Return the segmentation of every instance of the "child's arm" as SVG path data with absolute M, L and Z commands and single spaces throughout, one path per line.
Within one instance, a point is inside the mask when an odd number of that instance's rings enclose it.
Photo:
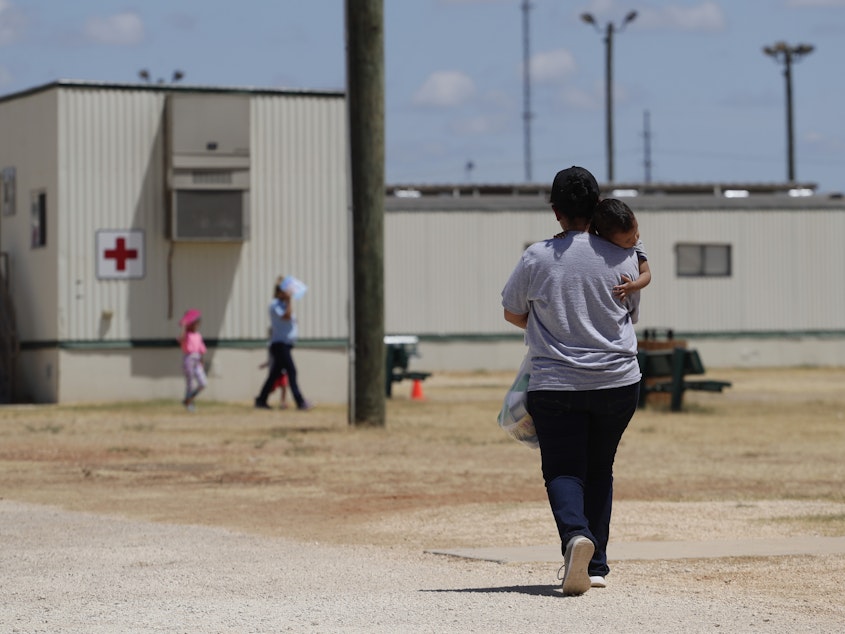
M 613 287 L 613 294 L 621 300 L 624 300 L 629 294 L 642 289 L 650 283 L 651 279 L 650 269 L 647 260 L 639 260 L 639 276 L 636 280 L 632 280 L 623 274 L 623 283 Z

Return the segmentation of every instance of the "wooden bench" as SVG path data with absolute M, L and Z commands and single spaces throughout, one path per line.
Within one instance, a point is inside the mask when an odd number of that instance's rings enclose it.
M 400 382 L 405 379 L 422 381 L 432 375 L 428 372 L 409 371 L 409 364 L 411 356 L 419 356 L 417 349 L 418 337 L 409 335 L 384 336 L 386 355 L 386 397 L 392 397 L 392 386 L 394 382 Z
M 713 380 L 688 381 L 685 377 L 689 375 L 704 375 L 705 371 L 703 364 L 697 351 L 678 347 L 673 349 L 651 350 L 639 350 L 638 359 L 642 376 L 640 391 L 639 407 L 644 407 L 649 393 L 669 393 L 671 397 L 670 407 L 671 411 L 681 411 L 684 391 L 689 390 L 719 392 L 732 385 L 730 382 Z

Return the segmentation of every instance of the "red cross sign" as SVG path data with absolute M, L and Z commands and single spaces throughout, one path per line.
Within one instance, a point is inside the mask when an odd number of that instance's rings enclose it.
M 96 232 L 97 272 L 97 279 L 139 279 L 144 277 L 145 270 L 144 261 L 144 232 L 140 230 L 101 230 Z
M 107 259 L 114 259 L 116 264 L 116 271 L 122 271 L 126 270 L 126 261 L 129 259 L 136 259 L 138 256 L 138 249 L 126 249 L 126 240 L 123 236 L 116 239 L 116 247 L 113 249 L 106 249 L 103 256 Z

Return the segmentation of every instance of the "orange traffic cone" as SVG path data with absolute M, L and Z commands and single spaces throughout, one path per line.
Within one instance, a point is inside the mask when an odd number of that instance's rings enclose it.
M 422 385 L 422 381 L 418 379 L 414 379 L 412 387 L 411 398 L 413 400 L 426 400 L 423 394 Z

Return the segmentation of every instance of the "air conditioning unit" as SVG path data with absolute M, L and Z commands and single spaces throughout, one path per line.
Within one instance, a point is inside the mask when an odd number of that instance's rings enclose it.
M 248 191 L 234 190 L 229 191 L 184 189 L 172 191 L 170 237 L 174 240 L 217 241 L 243 241 L 249 239 L 249 200 Z
M 183 94 L 168 95 L 167 110 L 169 216 L 169 238 L 178 241 L 226 242 L 249 239 L 250 136 L 249 97 L 242 95 L 209 93 Z
M 169 236 L 172 240 L 183 241 L 243 241 L 249 239 L 249 170 L 176 170 L 171 179 Z

